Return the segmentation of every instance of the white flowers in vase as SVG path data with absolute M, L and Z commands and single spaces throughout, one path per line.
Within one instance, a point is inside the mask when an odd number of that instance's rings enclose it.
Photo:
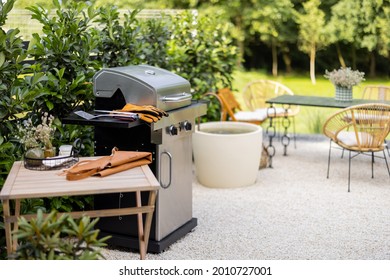
M 345 88 L 351 88 L 354 86 L 359 84 L 360 82 L 365 80 L 364 77 L 365 73 L 357 70 L 353 70 L 349 67 L 341 67 L 340 69 L 331 71 L 325 70 L 325 74 L 324 77 L 328 79 L 336 86 L 337 86 Z
M 53 148 L 52 142 L 56 128 L 53 126 L 54 116 L 50 115 L 46 112 L 41 116 L 41 123 L 35 126 L 30 118 L 23 121 L 21 125 L 18 126 L 18 133 L 17 137 L 24 146 L 26 151 L 33 148 L 49 149 Z

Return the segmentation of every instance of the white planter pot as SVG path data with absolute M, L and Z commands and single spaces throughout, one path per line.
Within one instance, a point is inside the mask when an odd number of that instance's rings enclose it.
M 251 185 L 256 182 L 258 173 L 262 147 L 262 128 L 257 125 L 240 122 L 210 122 L 200 124 L 200 130 L 197 125 L 193 137 L 193 152 L 196 175 L 199 183 L 207 187 L 222 188 L 241 187 Z

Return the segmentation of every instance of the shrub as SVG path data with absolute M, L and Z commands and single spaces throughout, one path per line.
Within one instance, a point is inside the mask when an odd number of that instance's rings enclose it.
M 26 55 L 23 49 L 23 42 L 19 36 L 19 29 L 11 29 L 6 32 L 3 27 L 7 19 L 8 14 L 12 10 L 15 0 L 10 0 L 5 3 L 0 0 L 0 189 L 1 189 L 14 161 L 20 154 L 16 146 L 11 141 L 12 135 L 16 128 L 16 123 L 12 120 L 16 119 L 18 114 L 24 110 L 24 104 L 20 102 L 19 96 L 20 90 L 19 85 L 22 79 L 18 77 L 23 72 L 23 65 L 20 63 L 25 59 Z M 0 258 L 4 258 L 5 254 L 5 243 L 4 234 L 0 234 Z M 0 233 L 3 233 L 3 210 L 0 204 Z
M 184 77 L 191 83 L 194 99 L 204 99 L 203 95 L 208 92 L 215 92 L 219 89 L 227 87 L 232 89 L 233 72 L 236 66 L 238 54 L 237 49 L 233 43 L 230 33 L 229 25 L 220 23 L 216 17 L 210 17 L 200 16 L 188 10 L 179 16 L 173 17 L 171 29 L 173 32 L 169 45 L 168 52 L 169 62 L 168 69 Z M 214 99 L 210 99 L 207 115 L 202 117 L 202 121 L 213 121 L 220 120 L 220 113 L 219 102 Z
M 99 60 L 103 67 L 110 67 L 125 66 L 129 64 L 139 64 L 142 59 L 141 52 L 143 47 L 143 43 L 141 39 L 139 23 L 136 16 L 139 11 L 135 9 L 132 13 L 124 14 L 124 19 L 122 24 L 119 16 L 119 12 L 116 6 L 108 5 L 99 9 L 99 15 L 96 20 L 100 25 L 101 30 L 98 31 L 100 39 L 97 48 L 98 51 L 97 56 L 97 60 Z
M 99 231 L 94 229 L 94 226 L 99 219 L 91 220 L 87 215 L 76 221 L 68 214 L 64 214 L 58 217 L 56 211 L 53 211 L 45 218 L 42 211 L 38 209 L 37 217 L 29 222 L 23 217 L 19 219 L 19 228 L 16 234 L 20 244 L 15 254 L 10 257 L 12 259 L 35 260 L 92 260 L 102 258 L 99 248 L 106 245 L 104 242 L 110 237 L 98 238 Z
M 46 80 L 41 82 L 43 87 L 41 90 L 48 94 L 41 98 L 34 103 L 34 109 L 48 112 L 59 118 L 66 116 L 76 108 L 79 107 L 85 110 L 91 110 L 93 103 L 92 83 L 91 83 L 93 75 L 100 66 L 97 62 L 90 57 L 98 43 L 99 39 L 92 25 L 92 20 L 97 16 L 97 12 L 84 1 L 65 1 L 62 6 L 57 0 L 53 0 L 56 11 L 56 16 L 50 16 L 49 11 L 38 5 L 33 6 L 26 8 L 32 12 L 32 18 L 37 20 L 43 25 L 42 29 L 43 35 L 34 34 L 29 46 L 29 53 L 35 61 L 34 74 L 43 73 L 47 74 Z
M 216 18 L 199 16 L 190 11 L 186 11 L 182 15 L 173 17 L 172 26 L 171 28 L 173 32 L 169 45 L 168 54 L 170 60 L 169 69 L 190 81 L 196 99 L 200 98 L 204 93 L 226 87 L 232 88 L 232 74 L 236 66 L 237 58 L 237 48 L 235 47 L 229 34 L 229 25 L 220 23 Z

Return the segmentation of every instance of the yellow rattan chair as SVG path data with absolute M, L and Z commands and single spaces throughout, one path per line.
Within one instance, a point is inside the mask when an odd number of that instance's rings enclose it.
M 270 80 L 256 80 L 249 83 L 244 87 L 243 94 L 243 99 L 247 108 L 252 111 L 262 111 L 266 112 L 269 108 L 269 104 L 266 103 L 267 100 L 281 95 L 294 95 L 293 91 L 286 86 L 278 82 Z M 293 126 L 293 130 L 294 140 L 296 140 L 295 123 L 295 117 L 300 111 L 300 106 L 290 106 L 287 110 L 282 106 L 274 105 L 274 110 L 269 110 L 268 113 L 272 115 L 273 121 L 282 120 L 287 118 L 288 123 L 281 123 L 285 126 L 290 127 L 290 119 Z M 295 145 L 296 147 L 296 141 L 294 141 Z
M 389 86 L 377 85 L 368 85 L 363 88 L 362 97 L 364 99 L 380 100 L 385 101 L 390 101 L 390 88 Z
M 328 163 L 327 178 L 329 178 L 330 160 L 331 156 L 332 142 L 338 146 L 349 151 L 348 191 L 350 191 L 350 181 L 351 159 L 359 154 L 369 154 L 372 158 L 372 178 L 374 177 L 373 164 L 375 155 L 373 153 L 383 152 L 383 157 L 390 177 L 390 169 L 386 157 L 384 141 L 390 131 L 390 105 L 375 103 L 359 105 L 346 108 L 339 111 L 329 117 L 324 124 L 323 128 L 323 132 L 330 140 Z M 353 156 L 350 154 L 355 151 L 357 154 Z
M 390 88 L 389 86 L 379 85 L 368 85 L 363 88 L 362 97 L 362 99 L 367 99 L 385 101 L 390 101 Z M 385 142 L 389 157 L 390 157 L 390 150 L 389 146 L 388 141 L 385 140 Z

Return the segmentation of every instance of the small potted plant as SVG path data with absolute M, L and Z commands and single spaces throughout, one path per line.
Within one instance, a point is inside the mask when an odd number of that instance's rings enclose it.
M 353 86 L 357 85 L 361 82 L 365 80 L 364 77 L 365 73 L 357 70 L 353 70 L 349 67 L 341 67 L 340 69 L 331 71 L 325 70 L 325 74 L 324 77 L 330 80 L 335 87 L 336 91 L 335 99 L 339 101 L 352 101 L 352 92 Z
M 46 112 L 42 115 L 40 124 L 34 125 L 34 124 L 31 118 L 24 120 L 21 125 L 18 126 L 18 133 L 17 137 L 24 146 L 25 150 L 25 154 L 26 158 L 39 159 L 56 156 L 56 152 L 55 147 L 53 147 L 52 141 L 54 137 L 55 128 L 53 125 L 54 117 Z M 34 163 L 31 160 L 30 164 Z M 40 164 L 38 161 L 35 163 Z

